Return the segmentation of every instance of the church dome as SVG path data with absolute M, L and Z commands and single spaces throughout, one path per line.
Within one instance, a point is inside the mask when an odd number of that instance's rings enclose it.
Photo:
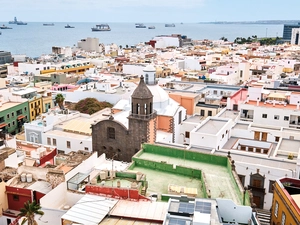
M 153 101 L 154 103 L 158 103 L 165 102 L 169 100 L 169 96 L 167 92 L 164 90 L 158 85 L 149 85 L 148 87 L 150 90 L 153 96 Z
M 150 64 L 146 66 L 143 70 L 145 72 L 155 72 L 156 70 L 156 68 L 152 65 Z
M 141 75 L 139 85 L 137 87 L 134 91 L 131 97 L 137 99 L 149 99 L 153 97 L 153 95 L 147 86 L 144 81 L 144 77 L 142 76 Z

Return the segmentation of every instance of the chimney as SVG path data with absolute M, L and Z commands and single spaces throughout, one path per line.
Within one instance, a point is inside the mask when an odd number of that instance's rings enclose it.
M 297 110 L 299 110 L 299 100 L 297 103 Z
M 250 102 L 249 101 L 249 95 L 247 95 L 246 103 Z
M 257 106 L 259 106 L 259 98 L 257 98 Z
M 275 103 L 276 104 L 274 99 L 273 102 L 273 107 L 275 107 Z

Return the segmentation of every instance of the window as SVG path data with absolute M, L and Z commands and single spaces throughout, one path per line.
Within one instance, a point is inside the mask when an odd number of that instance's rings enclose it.
M 53 138 L 52 142 L 54 146 L 58 145 L 56 143 L 56 139 Z
M 51 145 L 51 138 L 47 138 L 47 145 Z
M 289 116 L 284 116 L 284 121 L 289 121 Z
M 5 122 L 4 117 L 0 117 L 0 123 L 4 122 L 4 120 Z
M 190 138 L 190 132 L 186 131 L 185 134 L 185 138 Z
M 12 126 L 15 126 L 15 121 L 13 121 L 12 124 Z
M 217 95 L 217 90 L 214 90 L 213 93 L 215 95 Z
M 84 147 L 84 150 L 87 151 L 90 149 L 88 147 Z
M 9 122 L 8 124 L 8 128 L 12 127 L 11 126 Z
M 270 180 L 269 183 L 269 193 L 273 193 L 274 191 L 274 185 L 275 181 L 274 180 Z
M 267 118 L 267 114 L 262 114 L 262 118 Z
M 255 179 L 253 179 L 252 183 L 253 181 L 252 186 L 255 187 L 261 188 L 262 187 L 262 183 L 261 180 Z
M 178 115 L 178 124 L 180 124 L 182 120 L 182 111 L 180 111 Z
M 26 112 L 27 111 L 27 107 L 24 107 L 24 111 Z
M 13 113 L 12 111 L 11 116 L 14 117 L 14 112 Z
M 242 185 L 244 186 L 245 184 L 245 175 L 242 175 L 238 174 L 238 176 Z
M 31 108 L 33 108 L 33 103 L 31 103 Z
M 212 111 L 209 110 L 208 112 L 208 116 L 212 116 Z
M 285 225 L 286 216 L 284 212 L 282 212 L 282 214 L 281 225 Z
M 21 115 L 22 113 L 22 109 L 20 109 L 16 111 L 17 115 Z
M 108 127 L 107 130 L 107 135 L 108 139 L 115 139 L 115 129 L 111 127 Z
M 67 148 L 71 148 L 71 144 L 70 141 L 67 141 Z
M 277 137 L 276 135 L 275 140 L 277 142 L 278 142 L 280 138 L 281 137 Z
M 7 119 L 11 118 L 10 117 L 9 113 L 8 115 L 7 113 Z
M 19 201 L 19 196 L 17 195 L 13 195 L 13 200 L 15 201 Z
M 278 217 L 278 202 L 276 200 L 274 213 L 275 217 Z
M 34 112 L 32 110 L 31 115 L 34 116 Z
M 243 76 L 243 71 L 240 71 L 240 78 L 244 77 Z
M 205 116 L 205 110 L 201 110 L 200 112 L 200 116 Z
M 279 115 L 274 115 L 274 119 L 277 120 L 279 120 Z
M 36 68 L 36 70 L 39 70 L 39 68 Z

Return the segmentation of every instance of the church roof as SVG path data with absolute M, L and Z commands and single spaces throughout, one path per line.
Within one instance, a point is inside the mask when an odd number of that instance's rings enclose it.
M 142 99 L 148 99 L 153 97 L 152 93 L 151 92 L 147 86 L 144 81 L 144 77 L 142 76 L 141 75 L 139 85 L 137 87 L 134 91 L 131 97 L 133 98 Z

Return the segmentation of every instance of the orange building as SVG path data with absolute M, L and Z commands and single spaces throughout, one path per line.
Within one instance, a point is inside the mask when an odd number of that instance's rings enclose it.
M 283 178 L 277 180 L 274 184 L 274 190 L 272 206 L 271 225 L 300 225 L 300 180 L 292 178 Z
M 187 115 L 194 115 L 195 113 L 195 102 L 197 102 L 199 98 L 199 94 L 188 93 L 180 92 L 171 92 L 170 94 L 169 92 L 169 97 L 176 101 L 177 102 L 183 107 L 187 110 Z

